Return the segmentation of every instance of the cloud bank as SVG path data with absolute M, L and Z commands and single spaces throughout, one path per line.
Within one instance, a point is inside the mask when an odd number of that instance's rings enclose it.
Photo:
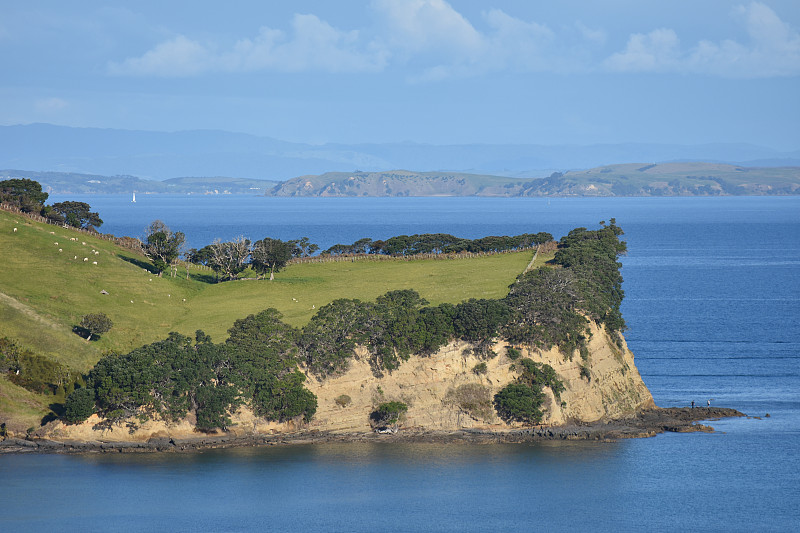
M 555 28 L 539 22 L 522 20 L 497 9 L 485 11 L 475 25 L 444 0 L 375 0 L 370 4 L 375 23 L 370 27 L 354 30 L 341 30 L 312 14 L 295 14 L 288 31 L 263 26 L 255 36 L 242 38 L 226 47 L 217 42 L 204 42 L 185 35 L 175 35 L 140 55 L 108 64 L 108 74 L 119 76 L 189 77 L 212 73 L 273 71 L 280 72 L 373 73 L 402 68 L 410 81 L 425 82 L 503 72 L 584 73 L 588 72 L 690 74 L 735 78 L 758 78 L 800 75 L 800 33 L 786 23 L 767 5 L 757 2 L 735 7 L 730 14 L 746 32 L 748 38 L 742 42 L 731 39 L 718 41 L 706 40 L 684 45 L 675 29 L 659 28 L 629 35 L 624 50 L 606 50 L 609 34 L 602 28 L 591 28 L 576 20 Z

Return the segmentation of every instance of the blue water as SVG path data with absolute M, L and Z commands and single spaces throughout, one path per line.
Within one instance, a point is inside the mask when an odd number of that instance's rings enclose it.
M 81 198 L 100 211 L 106 232 L 138 236 L 155 217 L 186 233 L 192 247 L 235 236 L 293 238 L 308 236 L 323 247 L 364 237 L 383 238 L 402 233 L 446 232 L 469 237 L 543 231 L 559 236 L 576 226 L 591 226 L 614 215 L 625 231 L 630 253 L 624 257 L 626 336 L 644 380 L 659 405 L 688 405 L 691 400 L 732 407 L 762 419 L 733 419 L 715 422 L 716 434 L 664 434 L 654 438 L 606 443 L 547 443 L 512 445 L 340 444 L 204 452 L 188 455 L 0 456 L 0 530 L 118 530 L 433 531 L 576 530 L 797 531 L 800 524 L 800 198 L 483 199 L 469 198 L 351 199 L 286 199 L 243 197 L 141 196 L 133 206 L 126 197 L 92 196 Z

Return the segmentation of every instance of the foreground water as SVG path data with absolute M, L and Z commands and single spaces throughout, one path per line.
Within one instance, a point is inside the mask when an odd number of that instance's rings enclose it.
M 103 231 L 137 236 L 152 219 L 159 218 L 187 234 L 192 247 L 242 234 L 250 238 L 307 236 L 324 247 L 362 237 L 383 238 L 400 233 L 447 232 L 468 237 L 547 230 L 558 237 L 575 226 L 590 226 L 614 216 L 625 231 L 630 253 L 623 258 L 626 296 L 623 311 L 630 328 L 626 335 L 644 379 L 659 405 L 687 405 L 692 401 L 732 407 L 761 418 L 715 421 L 716 434 L 666 434 L 650 439 L 603 443 L 544 443 L 520 445 L 340 444 L 204 452 L 190 455 L 102 456 L 0 456 L 0 530 L 207 530 L 346 531 L 653 530 L 793 531 L 800 523 L 800 198 L 486 199 L 276 199 L 241 197 L 143 197 L 133 206 L 127 197 L 84 197 L 105 219 Z

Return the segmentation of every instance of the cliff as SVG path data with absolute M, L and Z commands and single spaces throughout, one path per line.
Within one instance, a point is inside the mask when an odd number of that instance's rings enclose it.
M 332 433 L 367 434 L 372 431 L 369 415 L 379 403 L 394 400 L 405 402 L 409 407 L 400 425 L 401 431 L 453 431 L 463 429 L 483 429 L 503 433 L 518 426 L 503 423 L 488 404 L 481 405 L 479 395 L 487 400 L 518 376 L 518 365 L 507 356 L 504 342 L 493 346 L 497 356 L 487 359 L 475 356 L 469 344 L 454 341 L 430 356 L 413 356 L 392 373 L 378 378 L 373 373 L 362 350 L 344 374 L 320 381 L 309 375 L 307 386 L 318 398 L 318 412 L 308 424 L 292 422 L 283 423 L 267 422 L 254 416 L 248 408 L 242 408 L 236 413 L 227 434 L 238 437 L 317 431 Z M 557 349 L 545 351 L 523 350 L 522 356 L 552 366 L 566 387 L 559 403 L 546 388 L 544 426 L 560 426 L 570 423 L 587 423 L 626 417 L 655 405 L 635 366 L 633 355 L 624 344 L 622 350 L 615 345 L 605 331 L 592 324 L 588 369 L 592 379 L 581 376 L 581 359 L 566 360 Z M 161 421 L 140 422 L 131 419 L 108 427 L 95 415 L 82 424 L 70 425 L 57 421 L 37 432 L 38 436 L 52 440 L 103 442 L 143 442 L 153 438 L 186 439 L 208 437 L 195 431 L 190 417 L 178 424 L 167 424 Z M 481 362 L 486 362 L 486 372 L 478 374 L 472 370 Z

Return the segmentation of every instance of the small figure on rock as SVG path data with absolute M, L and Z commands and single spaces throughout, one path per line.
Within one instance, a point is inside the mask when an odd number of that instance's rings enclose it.
M 691 408 L 693 409 L 695 405 L 695 403 L 693 399 L 691 402 Z

